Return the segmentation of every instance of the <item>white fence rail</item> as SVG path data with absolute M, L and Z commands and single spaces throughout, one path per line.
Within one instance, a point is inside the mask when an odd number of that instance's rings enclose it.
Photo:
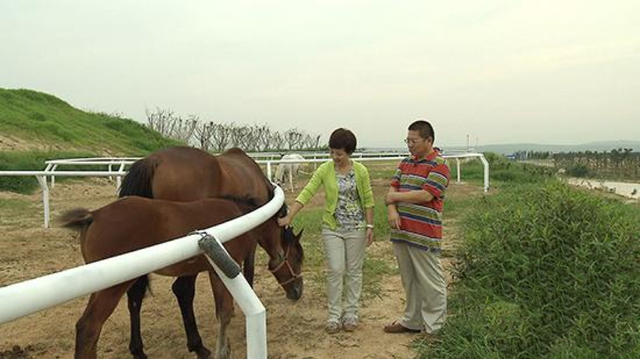
M 40 184 L 42 190 L 43 206 L 44 227 L 48 229 L 50 222 L 50 189 L 48 183 L 47 177 L 51 177 L 51 187 L 53 188 L 56 176 L 72 176 L 83 177 L 83 176 L 116 178 L 116 185 L 118 189 L 121 182 L 121 178 L 126 174 L 125 167 L 135 162 L 138 158 L 128 157 L 130 158 L 88 158 L 62 159 L 46 161 L 46 168 L 42 171 L 0 171 L 0 176 L 35 176 Z M 489 164 L 482 153 L 461 153 L 459 154 L 442 155 L 446 159 L 451 160 L 455 159 L 456 163 L 457 182 L 461 182 L 461 160 L 477 158 L 484 164 L 484 191 L 487 192 L 489 188 Z M 327 161 L 326 157 L 322 158 L 299 160 L 256 160 L 257 163 L 262 164 L 266 166 L 267 176 L 271 181 L 273 179 L 272 168 L 274 164 L 285 163 L 321 163 Z M 98 165 L 103 165 L 108 166 L 108 171 L 60 171 L 56 169 L 61 165 L 75 165 L 79 166 Z M 393 153 L 384 153 L 385 156 L 373 157 L 367 157 L 368 153 L 364 153 L 362 157 L 356 159 L 361 162 L 378 161 L 390 161 L 394 160 L 399 161 L 406 156 Z M 118 167 L 117 171 L 112 170 L 114 166 Z M 289 181 L 292 182 L 291 171 Z
M 478 158 L 482 163 L 484 168 L 483 179 L 483 186 L 484 192 L 488 192 L 489 186 L 489 164 L 488 162 L 482 153 L 461 153 L 459 154 L 443 155 L 443 158 L 448 160 L 452 159 L 456 159 L 456 174 L 457 182 L 460 183 L 461 179 L 461 159 L 469 159 Z M 320 163 L 328 160 L 324 158 L 322 159 L 288 160 L 257 160 L 256 162 L 260 164 L 265 164 L 267 169 L 267 176 L 271 181 L 273 176 L 272 164 L 289 163 L 293 164 L 296 163 Z M 367 157 L 357 158 L 358 162 L 377 161 L 390 161 L 395 160 L 399 161 L 405 158 L 407 156 L 399 156 L 394 153 L 394 156 L 376 157 L 371 158 Z M 289 172 L 290 179 L 288 180 L 292 181 L 291 176 L 293 175 Z
M 193 234 L 181 238 L 122 255 L 0 288 L 0 324 L 61 304 L 75 298 L 95 292 L 177 263 L 203 253 L 198 244 L 202 236 L 198 234 Z M 266 335 L 266 310 L 243 276 L 239 275 L 233 279 L 228 279 L 212 261 L 214 268 L 246 316 L 247 348 L 247 358 L 267 358 Z M 254 228 L 275 214 L 284 203 L 284 195 L 282 189 L 276 187 L 274 198 L 268 203 L 255 211 L 225 223 L 201 231 L 211 235 L 222 243 L 226 242 Z

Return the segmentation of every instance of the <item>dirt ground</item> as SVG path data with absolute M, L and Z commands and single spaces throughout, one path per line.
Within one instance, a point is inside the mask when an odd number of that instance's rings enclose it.
M 361 326 L 354 332 L 329 335 L 323 331 L 326 315 L 324 282 L 313 278 L 324 278 L 321 268 L 305 268 L 305 292 L 301 301 L 293 302 L 286 300 L 284 293 L 267 270 L 265 256 L 259 256 L 256 265 L 255 290 L 267 309 L 267 322 L 269 357 L 274 359 L 351 358 L 387 359 L 392 358 L 412 358 L 414 354 L 409 347 L 415 335 L 406 334 L 394 335 L 385 334 L 382 329 L 385 324 L 393 321 L 403 308 L 403 292 L 398 275 L 384 276 L 380 294 L 363 300 L 361 311 Z M 22 195 L 0 192 L 0 287 L 83 264 L 79 244 L 72 232 L 59 228 L 42 229 L 42 206 L 40 194 Z M 31 315 L 0 326 L 0 359 L 15 358 L 69 358 L 73 356 L 75 324 L 85 307 L 88 296 Z M 196 358 L 188 350 L 177 303 L 171 291 L 172 278 L 151 275 L 152 294 L 145 299 L 142 312 L 142 328 L 145 350 L 150 358 Z M 71 208 L 82 207 L 94 209 L 115 200 L 115 186 L 105 178 L 57 183 L 51 194 L 52 218 Z M 129 323 L 126 299 L 122 299 L 117 309 L 104 326 L 98 346 L 99 358 L 128 358 Z M 214 349 L 217 328 L 211 291 L 206 274 L 198 276 L 195 310 L 204 344 L 210 349 Z M 246 358 L 244 318 L 238 307 L 230 327 L 230 338 L 233 356 L 237 358 Z M 373 244 L 368 250 L 388 252 L 389 241 L 383 240 Z M 391 254 L 387 256 L 388 263 L 396 263 Z M 291 203 L 293 196 L 288 192 L 286 202 Z

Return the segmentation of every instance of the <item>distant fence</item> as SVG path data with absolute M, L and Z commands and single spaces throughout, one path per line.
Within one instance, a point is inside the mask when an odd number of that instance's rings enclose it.
M 47 229 L 50 224 L 50 191 L 48 183 L 49 177 L 52 189 L 55 184 L 55 177 L 60 176 L 87 177 L 102 177 L 115 178 L 118 189 L 122 178 L 127 173 L 126 168 L 139 159 L 135 157 L 120 158 L 110 157 L 108 158 L 83 158 L 50 160 L 45 162 L 46 166 L 43 171 L 0 171 L 0 176 L 35 176 L 42 189 L 44 225 Z M 457 182 L 461 182 L 461 159 L 478 159 L 484 164 L 484 191 L 487 192 L 489 188 L 489 164 L 482 153 L 458 153 L 442 155 L 446 160 L 456 160 L 456 174 Z M 298 160 L 260 159 L 260 154 L 250 154 L 255 158 L 257 163 L 266 166 L 266 174 L 269 179 L 273 178 L 272 165 L 282 163 L 321 163 L 328 160 L 328 154 L 315 153 L 310 155 L 317 157 L 312 159 Z M 355 153 L 352 157 L 360 162 L 379 161 L 400 161 L 408 155 L 395 152 L 377 153 Z M 85 166 L 104 166 L 108 168 L 103 171 L 61 171 L 57 169 L 60 165 Z M 261 154 L 270 157 L 273 154 Z M 374 154 L 378 157 L 369 157 Z

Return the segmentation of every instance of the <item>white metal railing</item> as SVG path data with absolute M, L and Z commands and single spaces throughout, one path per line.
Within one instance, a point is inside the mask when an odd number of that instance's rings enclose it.
M 51 172 L 51 188 L 55 187 L 55 174 L 59 165 L 73 165 L 77 166 L 92 165 L 99 165 L 106 166 L 109 172 L 113 171 L 113 166 L 118 166 L 117 172 L 124 172 L 125 166 L 130 165 L 142 158 L 138 157 L 93 157 L 89 158 L 58 159 L 45 161 L 46 166 L 44 171 Z M 116 187 L 119 188 L 121 184 L 121 176 L 116 176 Z
M 298 154 L 307 159 L 327 158 L 331 155 L 327 152 L 308 152 L 293 150 L 286 150 L 284 151 L 274 152 L 252 153 L 247 153 L 251 158 L 256 159 L 275 160 L 280 159 L 281 156 L 285 154 L 291 154 L 293 153 Z M 404 155 L 408 155 L 408 151 L 404 150 L 402 151 L 387 151 L 365 152 L 355 152 L 349 157 L 353 158 L 374 157 L 393 156 Z
M 42 190 L 44 221 L 44 227 L 48 229 L 50 221 L 50 193 L 46 177 L 51 175 L 52 171 L 0 171 L 0 176 L 35 176 Z M 111 172 L 113 171 L 58 171 L 54 173 L 57 176 L 90 177 L 121 177 L 127 174 L 123 171 Z
M 196 256 L 203 253 L 198 244 L 201 234 L 192 234 L 174 240 L 114 257 L 0 288 L 0 324 L 58 305 L 78 297 L 93 293 Z M 227 278 L 216 264 L 212 262 L 214 268 L 246 316 L 247 350 L 247 358 L 267 358 L 266 335 L 266 310 L 243 276 L 239 275 L 232 279 Z M 201 231 L 211 235 L 222 244 L 254 228 L 275 214 L 282 206 L 284 202 L 283 190 L 276 186 L 274 198 L 270 202 L 250 213 L 238 218 Z
M 460 183 L 461 179 L 461 159 L 469 159 L 478 158 L 483 164 L 484 169 L 483 188 L 484 192 L 488 192 L 489 186 L 489 164 L 488 162 L 482 153 L 460 153 L 456 154 L 446 154 L 441 156 L 447 160 L 452 159 L 456 159 L 456 165 L 457 183 Z M 327 162 L 326 158 L 321 159 L 288 160 L 256 160 L 257 163 L 266 165 L 267 177 L 272 181 L 272 164 L 289 163 L 293 164 L 296 163 L 316 163 Z M 373 161 L 381 161 L 400 160 L 404 159 L 407 155 L 401 156 L 396 155 L 394 156 L 368 158 L 370 157 L 364 157 L 356 159 L 360 162 Z M 289 171 L 289 179 L 292 183 L 292 173 Z
M 121 178 L 126 175 L 125 166 L 135 162 L 136 158 L 106 158 L 103 160 L 96 158 L 80 159 L 60 159 L 47 161 L 47 166 L 44 171 L 0 171 L 0 176 L 35 176 L 40 184 L 42 191 L 43 205 L 44 227 L 48 229 L 50 222 L 50 190 L 48 184 L 47 177 L 51 177 L 51 185 L 54 185 L 56 176 L 84 176 L 117 178 L 116 186 L 119 188 L 121 183 Z M 456 164 L 457 182 L 459 183 L 461 179 L 461 159 L 472 158 L 477 158 L 484 164 L 484 191 L 487 192 L 489 188 L 489 164 L 482 153 L 462 153 L 458 154 L 446 154 L 442 156 L 446 159 L 456 159 Z M 266 174 L 269 179 L 273 179 L 272 170 L 272 165 L 282 163 L 321 163 L 327 161 L 327 158 L 315 158 L 317 159 L 294 160 L 256 160 L 257 163 L 266 165 Z M 106 165 L 110 167 L 107 171 L 59 171 L 56 169 L 58 165 Z M 367 157 L 357 158 L 359 162 L 400 160 L 407 156 L 394 153 L 392 155 L 381 157 Z M 119 170 L 113 171 L 111 166 L 117 165 Z M 293 173 L 289 172 L 289 182 L 293 181 L 292 174 Z

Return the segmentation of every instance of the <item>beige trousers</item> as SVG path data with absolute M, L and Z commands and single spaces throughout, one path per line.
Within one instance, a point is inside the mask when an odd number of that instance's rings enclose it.
M 439 330 L 446 320 L 447 302 L 446 281 L 442 269 L 440 258 L 440 254 L 410 246 L 404 243 L 393 242 L 393 246 L 398 263 L 402 282 L 406 296 L 406 302 L 404 314 L 397 322 L 410 329 L 420 330 L 424 329 L 427 333 L 433 333 Z
M 362 286 L 362 268 L 365 256 L 366 240 L 364 230 L 346 231 L 334 231 L 323 227 L 322 233 L 327 269 L 327 288 L 328 322 L 339 322 L 343 319 L 358 319 L 359 300 Z M 345 290 L 343 301 L 343 286 Z

